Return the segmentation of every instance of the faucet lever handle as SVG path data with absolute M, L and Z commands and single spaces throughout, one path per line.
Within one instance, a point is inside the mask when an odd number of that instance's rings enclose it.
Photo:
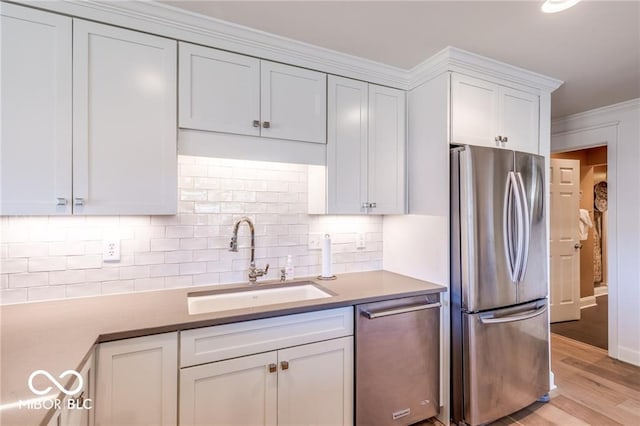
M 270 266 L 267 262 L 265 269 L 264 270 L 264 275 L 266 275 L 268 273 L 269 267 Z

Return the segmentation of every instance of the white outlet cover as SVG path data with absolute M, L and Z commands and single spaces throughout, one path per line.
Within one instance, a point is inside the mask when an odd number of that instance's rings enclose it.
M 103 240 L 103 261 L 116 262 L 120 260 L 120 240 L 114 239 Z
M 364 233 L 358 233 L 356 236 L 356 249 L 365 249 L 366 247 L 366 237 Z
M 311 250 L 320 250 L 322 245 L 322 235 L 320 234 L 314 234 L 310 233 L 308 236 L 308 249 Z

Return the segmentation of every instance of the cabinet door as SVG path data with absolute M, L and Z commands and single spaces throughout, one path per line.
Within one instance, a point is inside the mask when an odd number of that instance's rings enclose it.
M 327 153 L 327 214 L 355 214 L 366 213 L 363 205 L 367 200 L 368 104 L 368 84 L 360 81 L 333 76 L 328 77 L 328 130 Z
M 177 425 L 177 371 L 178 365 L 177 354 L 177 333 L 166 333 L 155 335 L 109 342 L 100 344 L 97 350 L 97 363 L 95 417 L 95 425 L 158 425 Z
M 278 377 L 278 426 L 325 425 L 349 425 L 353 423 L 353 336 L 289 348 L 278 351 L 279 370 Z
M 180 42 L 179 47 L 179 127 L 186 128 L 259 136 L 260 132 L 260 88 L 260 59 Z
M 406 141 L 405 137 L 406 119 L 406 104 L 404 91 L 369 84 L 368 163 L 368 202 L 372 204 L 371 213 L 380 214 L 400 214 L 405 213 L 405 184 L 406 180 L 405 163 Z
M 507 142 L 502 145 L 507 148 L 515 150 L 533 153 L 537 154 L 539 150 L 538 146 L 539 120 L 539 97 L 535 95 L 510 88 L 505 87 L 501 87 L 500 94 L 500 105 L 501 129 L 499 134 L 508 138 Z
M 495 137 L 499 135 L 498 117 L 499 85 L 459 74 L 453 74 L 451 81 L 451 143 L 496 147 Z
M 0 6 L 1 22 L 1 101 L 3 106 L 1 114 L 0 181 L 0 215 L 26 214 L 31 215 L 71 214 L 71 163 L 72 141 L 71 135 L 72 101 L 72 31 L 70 18 L 2 2 Z
M 81 20 L 74 20 L 73 73 L 74 78 L 73 149 L 73 180 L 74 213 L 85 214 L 175 214 L 177 210 L 176 93 L 176 42 L 155 36 Z
M 271 62 L 262 60 L 261 65 L 261 104 L 262 136 L 284 139 L 321 143 L 326 143 L 326 74 L 296 67 Z
M 180 374 L 180 425 L 211 425 L 240 426 L 277 425 L 277 416 L 277 355 L 275 351 L 212 363 L 181 369 Z
M 61 423 L 62 426 L 92 426 L 94 423 L 93 412 L 95 397 L 94 398 L 95 391 L 94 357 L 92 354 L 83 367 L 79 372 L 82 377 L 82 386 L 79 391 L 72 395 L 66 397 L 62 410 Z M 73 402 L 68 402 L 69 398 Z

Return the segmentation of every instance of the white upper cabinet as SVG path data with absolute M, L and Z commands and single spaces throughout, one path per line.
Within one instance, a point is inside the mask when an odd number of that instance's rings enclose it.
M 260 60 L 250 57 L 186 43 L 179 42 L 179 126 L 184 128 L 260 136 Z
M 326 143 L 326 74 L 237 54 L 181 42 L 179 61 L 179 124 L 181 128 L 212 131 L 299 141 L 321 143 Z
M 406 108 L 404 91 L 370 84 L 340 77 L 329 76 L 328 85 L 328 129 L 326 195 L 327 201 L 326 214 L 358 214 L 362 213 L 383 214 L 401 214 L 405 212 L 405 124 Z M 324 193 L 324 191 L 311 187 L 310 192 Z M 320 205 L 320 203 L 310 199 L 310 204 Z
M 507 148 L 519 151 L 538 153 L 539 147 L 539 96 L 506 87 L 501 87 L 500 107 L 501 128 L 498 134 L 507 139 L 502 145 Z
M 282 64 L 262 60 L 261 65 L 261 106 L 262 136 L 284 139 L 321 143 L 326 143 L 326 74 Z
M 451 79 L 451 144 L 465 144 L 504 148 L 527 152 L 538 153 L 539 137 L 539 96 L 471 77 L 454 73 Z
M 406 141 L 405 137 L 406 119 L 405 91 L 369 84 L 368 175 L 368 200 L 370 204 L 370 212 L 378 214 L 401 214 L 405 212 L 405 159 Z
M 368 156 L 368 84 L 364 82 L 329 75 L 328 86 L 328 124 L 329 122 L 327 149 L 327 213 L 359 214 L 365 212 L 363 205 L 367 202 Z
M 73 183 L 74 213 L 85 214 L 175 214 L 177 209 L 177 180 L 176 91 L 177 71 L 176 60 L 177 50 L 175 41 L 142 33 L 80 20 L 74 20 L 73 47 L 73 147 Z
M 72 90 L 72 23 L 70 18 L 2 2 L 0 6 L 1 24 L 1 46 L 2 128 L 0 148 L 0 215 L 27 214 L 42 215 L 71 214 Z

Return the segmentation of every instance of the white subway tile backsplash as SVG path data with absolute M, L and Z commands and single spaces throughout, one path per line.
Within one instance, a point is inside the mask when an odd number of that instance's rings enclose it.
M 174 216 L 110 216 L 0 217 L 0 304 L 19 303 L 26 301 L 89 296 L 246 281 L 250 255 L 248 226 L 242 225 L 239 230 L 239 252 L 228 252 L 234 222 L 246 215 L 256 224 L 256 263 L 259 268 L 271 263 L 269 274 L 264 279 L 279 279 L 279 269 L 285 266 L 288 254 L 293 256 L 296 276 L 320 274 L 321 252 L 307 247 L 309 233 L 332 235 L 333 269 L 335 273 L 380 269 L 382 261 L 382 218 L 375 216 L 308 216 L 307 211 L 307 166 L 299 165 L 179 156 L 178 201 L 178 214 Z M 103 240 L 107 237 L 119 238 L 121 246 L 120 262 L 102 262 Z M 356 235 L 365 233 L 366 248 L 357 250 L 355 246 Z

